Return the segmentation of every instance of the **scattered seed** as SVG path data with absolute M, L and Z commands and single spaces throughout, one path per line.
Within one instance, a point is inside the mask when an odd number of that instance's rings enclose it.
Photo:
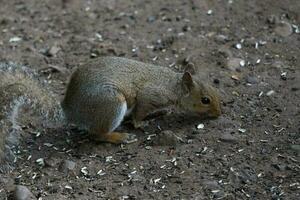
M 42 158 L 40 158 L 36 160 L 36 163 L 41 166 L 44 166 L 45 164 L 44 159 Z
M 245 64 L 245 60 L 241 60 L 239 64 L 240 64 L 241 67 L 244 67 L 246 63 Z
M 235 45 L 236 49 L 241 49 L 242 47 L 243 46 L 239 43 L 238 43 Z
M 263 172 L 262 172 L 258 174 L 257 177 L 261 177 L 263 174 Z
M 267 141 L 269 140 L 260 140 L 260 142 L 265 143 L 269 142 Z
M 240 132 L 243 133 L 247 132 L 246 131 L 246 129 L 243 129 L 241 128 L 237 130 Z
M 202 153 L 206 152 L 208 148 L 208 147 L 205 146 L 201 152 Z
M 88 175 L 87 167 L 83 167 L 82 169 L 81 167 L 81 172 L 84 176 Z
M 33 180 L 36 179 L 37 175 L 38 174 L 34 172 L 32 178 Z
M 273 95 L 275 92 L 274 90 L 271 90 L 267 92 L 266 95 L 269 96 Z
M 106 162 L 110 162 L 115 161 L 112 156 L 107 156 L 105 159 Z
M 103 38 L 101 34 L 97 33 L 95 34 L 96 38 L 100 41 L 103 41 Z
M 41 132 L 36 132 L 35 135 L 35 137 L 39 137 L 41 134 Z
M 64 187 L 69 190 L 72 190 L 73 188 L 71 186 L 67 185 Z
M 292 26 L 294 30 L 295 33 L 300 33 L 300 31 L 299 26 L 292 24 Z
M 13 37 L 9 39 L 10 44 L 11 43 L 18 42 L 22 40 L 22 38 L 18 37 Z
M 280 75 L 282 80 L 287 80 L 287 72 L 282 72 L 284 73 L 280 73 L 282 74 Z
M 265 41 L 260 40 L 259 43 L 260 45 L 264 45 L 268 43 Z
M 102 176 L 106 174 L 105 171 L 104 173 L 102 169 L 98 171 L 97 174 L 97 175 Z
M 150 146 L 145 146 L 146 151 L 147 150 L 151 150 L 153 148 Z
M 204 128 L 204 124 L 200 123 L 202 124 L 198 124 L 197 127 L 197 129 L 203 129 Z
M 157 134 L 152 134 L 147 136 L 147 140 L 150 141 L 152 138 L 153 137 L 157 136 L 155 135 Z
M 54 145 L 50 143 L 44 143 L 44 146 L 51 147 Z
M 158 179 L 154 179 L 153 183 L 156 185 L 161 179 L 162 178 L 156 178 Z
M 237 75 L 233 75 L 230 77 L 234 80 L 240 80 L 238 76 Z

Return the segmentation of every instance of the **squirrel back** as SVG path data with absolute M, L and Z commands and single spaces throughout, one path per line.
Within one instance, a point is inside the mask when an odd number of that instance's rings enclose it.
M 21 125 L 32 123 L 34 124 L 36 119 L 37 124 L 52 125 L 62 119 L 62 113 L 59 102 L 55 96 L 55 95 L 50 92 L 45 83 L 40 80 L 35 72 L 27 67 L 11 63 L 0 63 L 0 138 L 0 163 L 4 161 L 10 161 L 14 159 L 14 156 L 12 152 L 14 147 L 18 145 L 18 140 L 20 136 Z

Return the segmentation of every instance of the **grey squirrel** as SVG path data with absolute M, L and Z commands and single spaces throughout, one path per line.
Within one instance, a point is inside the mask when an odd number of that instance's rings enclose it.
M 68 122 L 88 130 L 93 139 L 106 142 L 117 143 L 121 143 L 131 138 L 132 134 L 116 132 L 114 130 L 119 126 L 126 115 L 131 115 L 135 129 L 144 125 L 143 119 L 151 112 L 170 106 L 174 106 L 179 110 L 202 114 L 206 114 L 212 117 L 218 117 L 221 113 L 219 94 L 216 89 L 200 80 L 194 74 L 194 68 L 190 64 L 183 73 L 179 73 L 167 68 L 120 57 L 101 57 L 92 60 L 81 66 L 73 73 L 66 90 L 65 97 L 60 105 L 58 98 L 49 91 L 46 86 L 42 86 L 30 70 L 14 65 L 2 64 L 0 67 L 0 95 L 1 100 L 0 107 L 0 121 L 1 125 L 0 134 L 0 158 L 4 153 L 5 139 L 11 127 L 16 127 L 18 120 L 19 110 L 27 107 L 31 107 L 34 113 L 44 117 L 46 120 L 59 121 L 63 118 Z
M 59 102 L 54 94 L 48 89 L 47 85 L 40 81 L 37 75 L 34 71 L 27 67 L 11 63 L 0 63 L 0 165 L 4 161 L 8 161 L 12 162 L 14 158 L 12 151 L 12 147 L 18 145 L 19 130 L 21 129 L 21 124 L 30 123 L 35 119 L 39 123 L 45 122 L 45 124 L 50 124 L 50 121 L 59 121 L 62 117 L 63 113 Z

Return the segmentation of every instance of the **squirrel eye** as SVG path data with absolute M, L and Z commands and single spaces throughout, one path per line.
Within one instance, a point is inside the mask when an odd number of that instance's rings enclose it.
M 205 104 L 209 104 L 210 103 L 210 99 L 207 97 L 202 97 L 201 100 L 202 103 Z

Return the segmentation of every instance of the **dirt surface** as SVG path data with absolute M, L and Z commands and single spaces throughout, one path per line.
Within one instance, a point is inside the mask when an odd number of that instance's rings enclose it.
M 165 66 L 181 71 L 186 63 L 191 62 L 197 67 L 199 76 L 219 88 L 222 96 L 223 115 L 215 120 L 205 120 L 182 114 L 172 114 L 155 117 L 144 130 L 134 130 L 130 124 L 124 124 L 119 129 L 138 134 L 139 141 L 135 143 L 117 146 L 108 144 L 98 144 L 88 140 L 86 135 L 76 130 L 67 130 L 63 128 L 42 130 L 37 138 L 37 130 L 30 128 L 25 130 L 27 135 L 24 144 L 19 147 L 15 168 L 11 173 L 0 176 L 0 199 L 9 198 L 16 184 L 26 186 L 36 198 L 45 199 L 300 199 L 300 68 L 299 57 L 300 37 L 299 33 L 300 17 L 300 2 L 296 0 L 185 0 L 141 1 L 93 0 L 89 1 L 69 0 L 25 0 L 0 0 L 0 60 L 16 62 L 36 69 L 43 78 L 47 79 L 54 92 L 62 95 L 69 76 L 74 69 L 87 60 L 104 55 L 116 55 Z M 203 125 L 197 129 L 198 123 Z

